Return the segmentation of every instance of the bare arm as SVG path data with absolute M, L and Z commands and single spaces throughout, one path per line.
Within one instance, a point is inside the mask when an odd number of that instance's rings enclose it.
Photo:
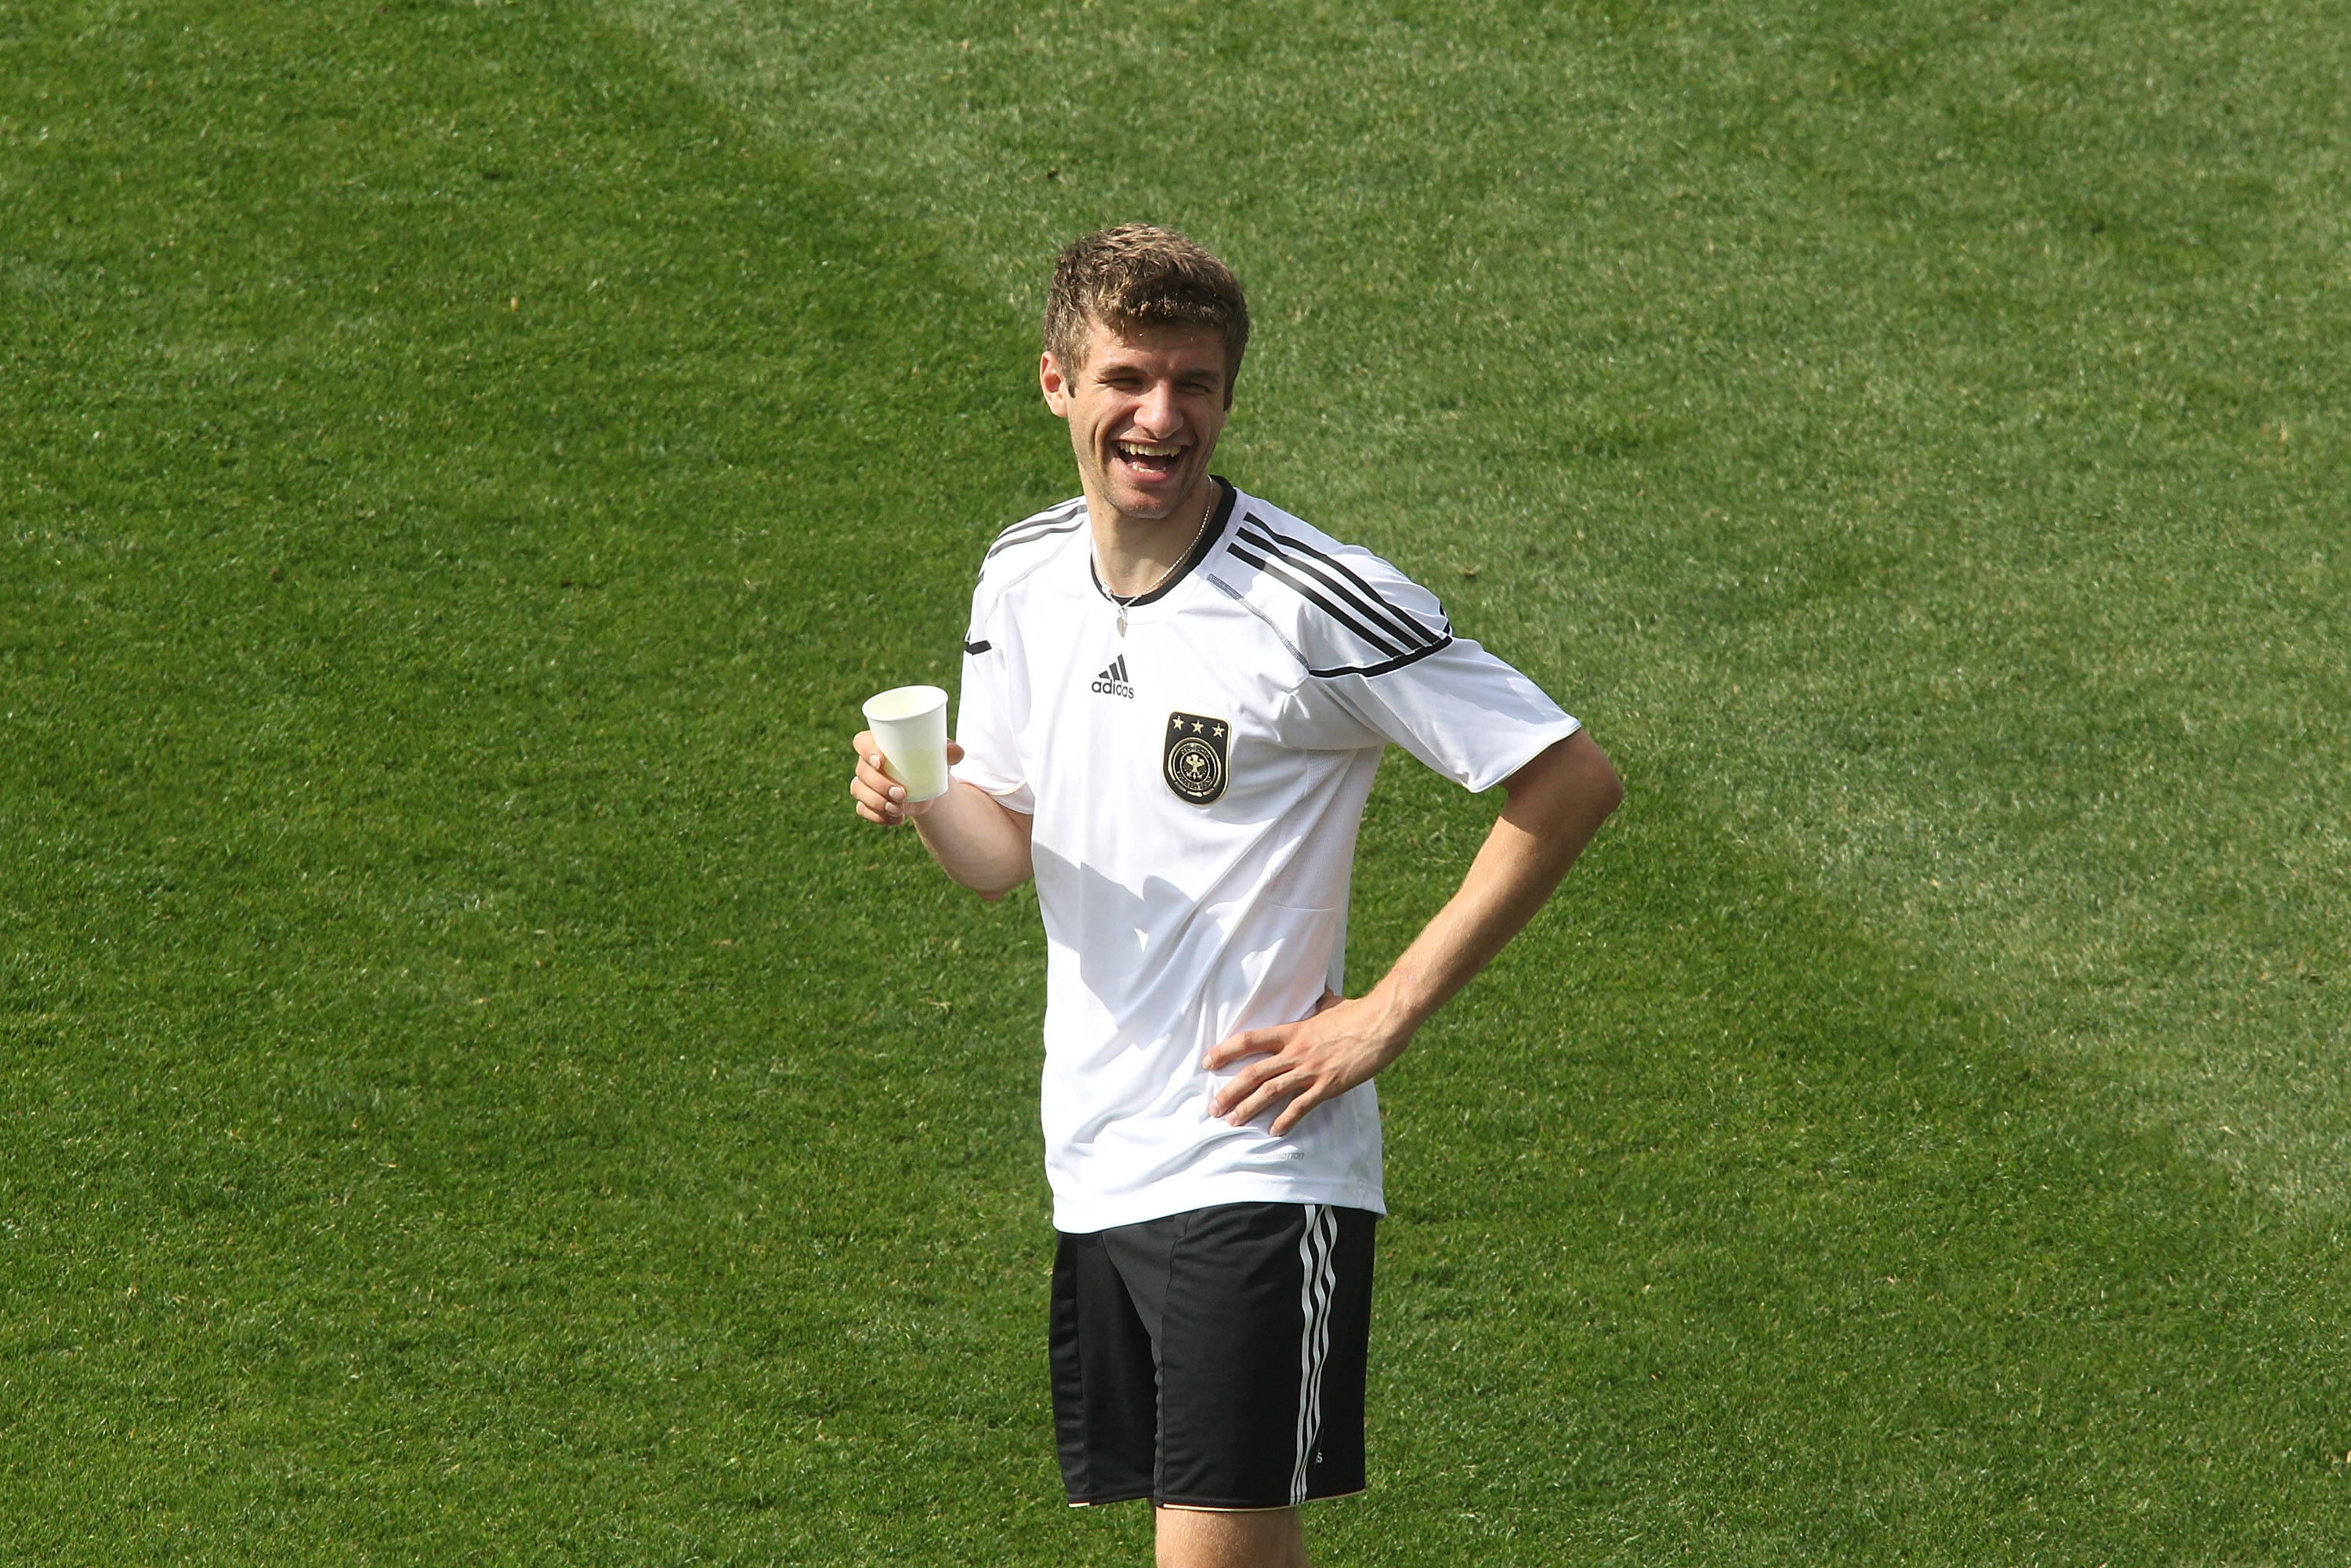
M 881 751 L 871 732 L 860 732 L 854 742 L 859 760 L 850 790 L 860 816 L 871 822 L 892 827 L 912 820 L 926 848 L 950 878 L 992 902 L 1030 877 L 1030 817 L 1006 807 L 986 792 L 961 779 L 951 780 L 947 793 L 928 801 L 906 804 L 904 789 L 883 770 Z M 961 760 L 962 747 L 948 744 L 949 763 Z
M 1327 998 L 1323 1008 L 1306 1020 L 1230 1036 L 1209 1051 L 1205 1064 L 1216 1070 L 1249 1057 L 1258 1057 L 1220 1091 L 1211 1109 L 1238 1126 L 1287 1099 L 1270 1131 L 1282 1134 L 1315 1106 L 1367 1081 L 1403 1053 L 1417 1028 L 1486 965 L 1544 904 L 1573 862 L 1622 798 L 1623 785 L 1599 747 L 1581 730 L 1532 758 L 1503 784 L 1509 800 L 1457 892 L 1371 991 L 1358 998 Z

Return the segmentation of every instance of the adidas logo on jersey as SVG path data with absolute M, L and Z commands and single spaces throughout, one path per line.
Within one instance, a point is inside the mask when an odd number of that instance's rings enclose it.
M 1123 653 L 1098 674 L 1092 684 L 1092 691 L 1100 695 L 1110 695 L 1130 699 L 1135 697 L 1135 692 L 1130 684 L 1125 658 Z

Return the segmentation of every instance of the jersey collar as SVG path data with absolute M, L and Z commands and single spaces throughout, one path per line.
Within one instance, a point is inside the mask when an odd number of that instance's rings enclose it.
M 1207 526 L 1203 528 L 1189 550 L 1165 580 L 1148 592 L 1125 601 L 1127 609 L 1140 608 L 1162 600 L 1180 585 L 1219 543 L 1228 525 L 1238 497 L 1237 487 L 1221 476 L 1211 475 L 1212 482 L 1217 486 L 1219 497 Z M 1096 592 L 1106 601 L 1116 603 L 1102 585 L 1090 551 L 1088 555 L 1089 577 Z

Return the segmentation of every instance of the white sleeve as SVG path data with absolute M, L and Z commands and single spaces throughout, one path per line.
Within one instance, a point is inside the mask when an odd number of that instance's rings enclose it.
M 1527 676 L 1473 641 L 1454 635 L 1436 597 L 1380 558 L 1352 549 L 1320 558 L 1329 571 L 1315 586 L 1335 613 L 1310 618 L 1300 651 L 1310 667 L 1297 699 L 1335 721 L 1343 715 L 1370 735 L 1401 747 L 1434 770 L 1477 792 L 1491 788 L 1581 726 Z
M 1309 677 L 1328 687 L 1330 696 L 1372 731 L 1409 752 L 1429 768 L 1478 793 L 1503 781 L 1551 746 L 1573 734 L 1581 727 L 1531 680 L 1473 641 L 1454 637 L 1437 651 L 1382 674 Z
M 1035 811 L 1034 797 L 1017 743 L 1026 722 L 1025 665 L 1018 659 L 1017 633 L 1007 615 L 990 615 L 976 591 L 970 630 L 966 636 L 956 738 L 966 753 L 952 773 L 995 797 L 1007 807 L 1028 815 Z

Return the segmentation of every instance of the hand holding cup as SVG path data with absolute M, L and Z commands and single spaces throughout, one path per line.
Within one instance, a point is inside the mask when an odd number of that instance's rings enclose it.
M 907 802 L 905 787 L 887 771 L 886 757 L 872 731 L 860 731 L 853 743 L 857 752 L 857 765 L 850 792 L 862 819 L 881 825 L 897 825 L 929 810 L 938 798 Z M 944 749 L 947 765 L 960 761 L 964 754 L 962 747 L 948 741 Z
M 858 736 L 859 768 L 852 792 L 867 820 L 887 824 L 920 814 L 929 802 L 944 795 L 950 784 L 948 769 L 962 751 L 946 740 L 946 692 L 932 685 L 911 685 L 883 692 L 862 705 L 870 728 Z

